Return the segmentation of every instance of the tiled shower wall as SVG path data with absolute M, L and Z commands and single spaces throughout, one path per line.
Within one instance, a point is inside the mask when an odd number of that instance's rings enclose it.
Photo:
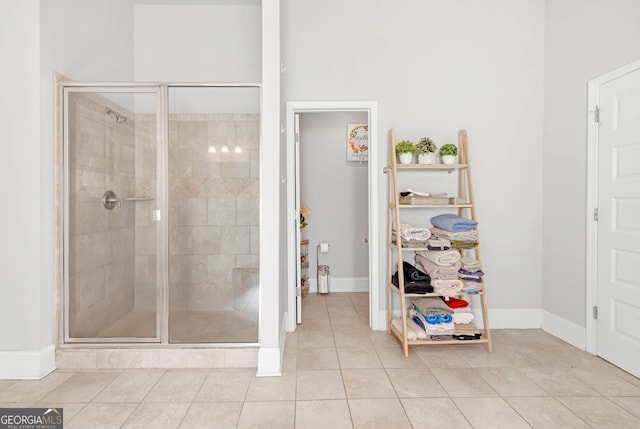
M 234 306 L 234 269 L 258 269 L 259 207 L 259 116 L 248 114 L 215 115 L 171 115 L 169 126 L 169 232 L 170 310 L 231 310 Z M 229 146 L 229 153 L 222 153 L 222 145 Z M 258 282 L 248 288 L 257 291 Z M 215 147 L 216 153 L 209 152 L 210 146 Z M 241 148 L 240 154 L 233 151 L 237 147 Z
M 134 137 L 135 122 L 129 112 L 97 95 L 78 93 L 71 93 L 69 99 L 69 231 L 69 276 L 70 334 L 74 337 L 92 337 L 134 309 L 134 206 L 125 204 L 112 210 L 106 210 L 102 203 L 102 194 L 110 188 L 119 196 L 133 195 L 135 183 Z M 128 120 L 123 123 L 116 123 L 113 116 L 109 116 L 104 112 L 107 106 L 127 116 Z

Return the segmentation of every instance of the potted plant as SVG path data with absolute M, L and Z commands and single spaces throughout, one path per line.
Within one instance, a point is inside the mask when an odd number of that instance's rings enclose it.
M 418 154 L 418 164 L 432 164 L 436 162 L 435 157 L 435 152 L 437 151 L 437 147 L 433 140 L 427 137 L 422 137 L 420 142 L 416 144 L 416 151 Z
M 398 157 L 401 164 L 411 164 L 413 159 L 413 155 L 416 151 L 416 146 L 413 142 L 406 140 L 398 142 L 395 148 L 396 156 Z
M 453 144 L 444 144 L 440 149 L 439 153 L 442 159 L 442 164 L 454 164 L 458 151 L 457 147 Z

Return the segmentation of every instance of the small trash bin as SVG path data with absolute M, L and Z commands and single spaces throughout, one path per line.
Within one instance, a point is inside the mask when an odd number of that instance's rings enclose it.
M 318 293 L 322 294 L 326 294 L 329 292 L 330 274 L 329 265 L 318 265 L 317 270 L 317 285 Z

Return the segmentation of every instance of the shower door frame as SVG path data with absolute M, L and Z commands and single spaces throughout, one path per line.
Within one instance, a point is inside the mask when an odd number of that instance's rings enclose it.
M 254 82 L 228 82 L 224 83 L 204 82 L 83 82 L 62 80 L 57 82 L 59 100 L 61 104 L 60 127 L 62 131 L 63 156 L 62 165 L 62 196 L 63 212 L 62 221 L 63 269 L 61 298 L 62 312 L 60 319 L 61 345 L 104 345 L 119 344 L 123 346 L 141 344 L 180 347 L 192 347 L 194 343 L 170 343 L 169 338 L 169 226 L 168 218 L 169 212 L 168 178 L 169 136 L 169 105 L 168 98 L 169 88 L 178 87 L 207 88 L 257 88 L 259 92 L 259 117 L 262 117 L 262 84 Z M 89 338 L 69 336 L 69 219 L 69 190 L 68 151 L 69 147 L 68 112 L 68 94 L 74 92 L 97 93 L 156 93 L 156 131 L 157 147 L 156 156 L 157 204 L 156 208 L 159 212 L 156 253 L 157 257 L 156 282 L 156 336 L 140 338 L 132 337 Z M 198 343 L 198 347 L 217 347 L 229 345 L 224 343 Z M 236 348 L 257 343 L 230 343 Z M 258 146 L 262 147 L 261 140 Z

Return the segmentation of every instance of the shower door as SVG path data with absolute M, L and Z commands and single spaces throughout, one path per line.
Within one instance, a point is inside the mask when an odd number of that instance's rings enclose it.
M 160 87 L 63 86 L 64 189 L 63 193 L 64 229 L 64 342 L 161 342 L 162 276 L 162 229 L 160 225 L 163 189 L 162 168 L 158 168 L 162 159 L 162 132 Z

